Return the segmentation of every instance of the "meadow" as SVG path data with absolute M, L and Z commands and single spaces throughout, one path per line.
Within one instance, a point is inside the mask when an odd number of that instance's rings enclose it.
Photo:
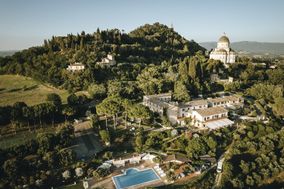
M 12 105 L 16 102 L 20 101 L 24 102 L 28 105 L 33 105 L 41 103 L 47 100 L 46 99 L 46 98 L 49 93 L 56 93 L 61 96 L 63 102 L 66 102 L 66 99 L 69 93 L 65 90 L 59 89 L 56 88 L 43 83 L 38 82 L 31 78 L 18 75 L 0 75 L 0 106 L 11 105 Z

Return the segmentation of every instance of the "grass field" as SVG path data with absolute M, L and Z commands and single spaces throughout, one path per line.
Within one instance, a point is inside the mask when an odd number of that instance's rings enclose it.
M 17 75 L 0 75 L 0 106 L 7 105 L 11 105 L 15 103 L 16 102 L 20 101 L 24 102 L 29 105 L 33 105 L 44 102 L 46 99 L 47 94 L 52 93 L 56 93 L 61 96 L 63 102 L 66 102 L 66 99 L 69 93 L 65 90 L 61 90 L 36 81 L 31 78 Z

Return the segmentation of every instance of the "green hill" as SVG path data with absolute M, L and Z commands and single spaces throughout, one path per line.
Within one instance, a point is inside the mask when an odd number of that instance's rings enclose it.
M 159 23 L 151 24 L 147 24 L 134 30 L 129 33 L 125 33 L 117 29 L 106 30 L 100 31 L 98 28 L 96 32 L 87 35 L 84 31 L 77 35 L 69 34 L 66 36 L 54 36 L 49 40 L 45 40 L 43 45 L 38 47 L 34 47 L 18 52 L 11 56 L 5 57 L 0 57 L 0 74 L 18 74 L 31 77 L 42 82 L 49 83 L 57 87 L 62 87 L 71 91 L 76 91 L 86 89 L 91 82 L 100 82 L 103 80 L 107 80 L 115 74 L 111 72 L 114 69 L 103 69 L 95 63 L 99 61 L 109 53 L 113 54 L 118 62 L 133 64 L 138 63 L 143 65 L 148 64 L 161 64 L 162 61 L 171 61 L 195 54 L 198 51 L 205 51 L 205 49 L 193 41 L 188 41 L 177 33 L 173 29 Z M 79 62 L 86 65 L 86 69 L 81 73 L 71 73 L 65 70 L 69 63 Z

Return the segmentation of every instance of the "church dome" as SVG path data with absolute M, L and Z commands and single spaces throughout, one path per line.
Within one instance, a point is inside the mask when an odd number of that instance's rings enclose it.
M 230 42 L 228 37 L 227 36 L 223 36 L 221 37 L 220 37 L 218 42 L 224 43 L 228 43 L 229 45 Z

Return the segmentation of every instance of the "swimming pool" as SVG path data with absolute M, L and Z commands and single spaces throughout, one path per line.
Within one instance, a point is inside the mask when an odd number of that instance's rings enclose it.
M 158 175 L 155 173 L 153 169 L 137 170 L 139 169 L 134 168 L 130 168 L 126 170 L 124 174 L 112 177 L 113 181 L 115 185 L 116 189 L 123 189 L 128 187 L 132 187 L 135 185 L 139 185 L 139 184 L 151 182 L 160 179 Z

